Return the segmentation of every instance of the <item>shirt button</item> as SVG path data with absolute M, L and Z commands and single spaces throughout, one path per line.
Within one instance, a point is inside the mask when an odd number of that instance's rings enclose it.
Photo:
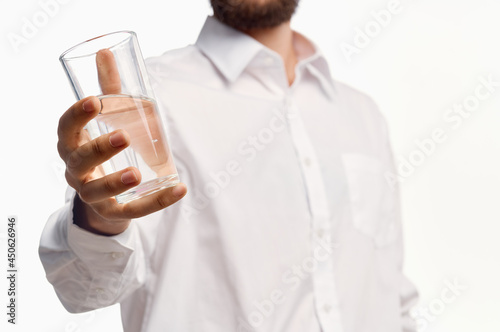
M 323 229 L 318 229 L 316 232 L 318 238 L 321 239 L 323 238 L 325 234 L 325 230 Z
M 97 294 L 102 294 L 106 291 L 102 288 L 96 288 L 95 291 Z
M 124 257 L 124 253 L 122 252 L 113 252 L 109 255 L 111 255 L 111 257 L 113 260 Z
M 331 311 L 332 307 L 332 306 L 328 304 L 324 304 L 323 306 L 323 310 L 325 313 L 329 313 Z
M 306 157 L 303 161 L 304 165 L 308 167 L 311 166 L 312 162 L 312 160 L 310 158 Z

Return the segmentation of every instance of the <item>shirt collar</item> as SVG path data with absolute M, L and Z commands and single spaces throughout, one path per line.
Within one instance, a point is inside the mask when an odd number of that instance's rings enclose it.
M 222 23 L 212 16 L 208 16 L 196 42 L 196 46 L 210 59 L 227 80 L 231 82 L 235 81 L 255 57 L 259 52 L 275 53 L 253 38 L 240 31 L 232 28 Z M 303 66 L 309 70 L 320 82 L 327 95 L 332 96 L 334 92 L 333 82 L 330 75 L 328 64 L 323 55 L 315 44 L 302 35 L 294 31 L 294 45 L 299 61 L 298 66 Z
M 265 46 L 251 37 L 222 23 L 212 16 L 208 16 L 197 40 L 196 44 L 199 48 L 215 65 L 219 70 L 228 80 L 233 81 L 237 78 L 250 62 Z

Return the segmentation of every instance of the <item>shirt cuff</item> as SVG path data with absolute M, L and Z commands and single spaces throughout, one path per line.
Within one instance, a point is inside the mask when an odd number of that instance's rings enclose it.
M 137 245 L 138 234 L 134 220 L 132 221 L 127 229 L 122 233 L 112 236 L 105 236 L 92 233 L 80 227 L 73 222 L 73 209 L 75 194 L 73 195 L 67 217 L 67 237 L 68 245 L 76 256 L 90 266 L 98 270 L 104 269 L 108 271 L 111 270 L 115 272 L 122 272 L 125 268 L 129 259 Z

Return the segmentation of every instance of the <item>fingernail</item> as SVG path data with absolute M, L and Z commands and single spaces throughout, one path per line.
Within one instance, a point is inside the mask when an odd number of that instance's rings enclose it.
M 134 171 L 128 171 L 124 173 L 123 173 L 121 177 L 121 180 L 123 184 L 128 185 L 138 181 L 138 179 Z
M 85 101 L 82 106 L 84 111 L 89 113 L 92 112 L 93 112 L 94 108 L 93 101 L 92 99 L 89 99 Z
M 125 144 L 126 143 L 126 139 L 123 133 L 121 132 L 117 132 L 110 136 L 109 140 L 111 145 L 116 148 L 121 146 Z
M 176 185 L 173 189 L 172 191 L 172 195 L 176 197 L 179 197 L 185 194 L 185 188 L 184 190 L 183 186 Z

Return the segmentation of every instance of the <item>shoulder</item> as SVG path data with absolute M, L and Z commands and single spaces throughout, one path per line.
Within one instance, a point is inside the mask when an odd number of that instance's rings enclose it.
M 187 81 L 191 80 L 196 81 L 196 77 L 209 73 L 213 74 L 215 68 L 207 57 L 201 52 L 197 46 L 193 45 L 189 45 L 185 47 L 168 51 L 158 56 L 148 58 L 145 60 L 148 73 L 152 78 L 153 81 L 157 80 L 161 81 L 165 79 Z
M 334 88 L 339 108 L 346 114 L 346 116 L 354 122 L 364 130 L 376 136 L 383 134 L 384 136 L 387 134 L 388 126 L 386 117 L 375 101 L 370 95 L 342 82 L 334 80 Z
M 340 81 L 334 80 L 333 82 L 335 91 L 338 99 L 342 106 L 352 111 L 364 112 L 376 114 L 381 115 L 377 105 L 371 96 L 366 93 Z

